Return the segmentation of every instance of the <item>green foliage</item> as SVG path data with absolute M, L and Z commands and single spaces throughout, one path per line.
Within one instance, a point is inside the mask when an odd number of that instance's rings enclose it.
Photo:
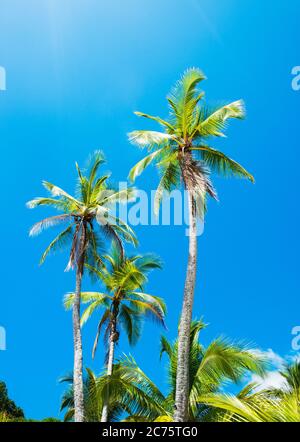
M 30 236 L 35 236 L 47 228 L 63 224 L 67 224 L 66 228 L 56 236 L 43 253 L 40 263 L 42 264 L 50 253 L 70 247 L 69 261 L 67 270 L 77 265 L 80 260 L 79 251 L 80 239 L 84 240 L 84 252 L 85 261 L 96 267 L 101 263 L 98 252 L 102 250 L 105 238 L 113 239 L 118 245 L 119 249 L 123 254 L 123 242 L 127 241 L 136 245 L 137 241 L 132 229 L 120 219 L 114 216 L 112 209 L 113 204 L 131 200 L 134 195 L 134 188 L 116 190 L 110 186 L 108 181 L 109 175 L 98 176 L 99 167 L 105 163 L 104 155 L 100 151 L 96 151 L 89 159 L 86 170 L 82 171 L 76 163 L 76 167 L 78 176 L 77 180 L 75 197 L 53 184 L 43 181 L 43 185 L 50 194 L 50 198 L 43 198 L 39 197 L 27 203 L 28 208 L 34 208 L 38 206 L 48 206 L 64 213 L 44 219 L 33 226 L 30 231 Z
M 218 413 L 218 421 L 235 422 L 300 422 L 300 363 L 297 361 L 286 367 L 281 373 L 286 380 L 286 385 L 281 390 L 275 389 L 264 390 L 260 391 L 255 384 L 248 384 L 237 396 L 222 393 L 215 395 L 202 396 L 200 400 L 218 410 L 223 410 L 223 413 Z
M 49 418 L 45 418 L 41 421 L 44 422 L 61 422 L 61 420 L 53 417 L 47 417 Z
M 166 312 L 166 307 L 164 302 L 161 298 L 148 294 L 144 292 L 144 286 L 147 284 L 149 272 L 154 269 L 160 269 L 162 266 L 160 259 L 154 255 L 149 254 L 145 255 L 121 256 L 117 246 L 113 243 L 110 253 L 103 256 L 103 264 L 100 269 L 87 265 L 87 267 L 92 276 L 99 282 L 105 292 L 83 292 L 81 296 L 82 304 L 88 304 L 82 315 L 81 321 L 82 325 L 96 312 L 101 311 L 97 332 L 93 348 L 93 356 L 94 356 L 102 329 L 105 339 L 107 345 L 113 320 L 116 319 L 117 325 L 117 333 L 119 333 L 121 328 L 126 334 L 131 345 L 134 345 L 140 337 L 142 321 L 146 316 L 164 326 L 164 319 Z M 71 308 L 73 303 L 74 297 L 74 293 L 68 293 L 64 299 L 64 304 L 67 309 Z
M 152 152 L 135 165 L 129 173 L 129 177 L 133 182 L 150 164 L 155 163 L 161 178 L 156 194 L 155 209 L 157 214 L 164 193 L 169 193 L 172 189 L 180 187 L 182 183 L 191 193 L 197 205 L 198 216 L 203 217 L 205 211 L 206 193 L 212 197 L 217 198 L 215 190 L 209 180 L 209 169 L 223 176 L 234 176 L 248 179 L 254 183 L 254 177 L 242 166 L 219 151 L 207 145 L 207 140 L 224 136 L 224 132 L 230 119 L 242 119 L 245 115 L 244 104 L 242 100 L 211 109 L 203 102 L 204 93 L 199 89 L 199 85 L 205 78 L 204 74 L 197 68 L 193 68 L 186 71 L 182 77 L 176 84 L 167 98 L 169 106 L 169 115 L 167 120 L 139 112 L 134 112 L 137 116 L 146 118 L 156 122 L 162 127 L 162 132 L 142 130 L 133 131 L 128 135 L 131 142 L 139 147 L 147 149 Z
M 0 383 L 0 421 L 6 421 L 20 419 L 24 419 L 24 413 L 22 409 L 16 405 L 14 401 L 9 398 L 7 389 L 6 385 L 2 380 Z
M 95 374 L 87 367 L 84 379 L 84 407 L 85 411 L 84 413 L 86 422 L 100 422 L 101 420 L 103 405 L 105 401 L 104 397 L 99 393 L 97 388 L 98 380 Z M 61 378 L 60 382 L 65 383 L 68 385 L 67 389 L 62 397 L 60 410 L 65 412 L 64 421 L 73 421 L 74 417 L 74 405 L 73 382 L 73 375 L 72 373 Z M 119 421 L 124 410 L 121 404 L 115 401 L 110 401 L 109 414 L 109 421 Z
M 205 326 L 202 321 L 196 321 L 192 324 L 191 335 L 190 368 L 189 421 L 204 421 L 215 420 L 221 411 L 204 401 L 209 397 L 217 397 L 224 388 L 228 382 L 239 382 L 248 373 L 256 373 L 263 375 L 266 361 L 242 343 L 237 343 L 221 338 L 215 340 L 205 349 L 199 342 L 199 335 Z M 168 362 L 168 379 L 169 391 L 166 396 L 138 366 L 132 357 L 123 357 L 115 367 L 111 377 L 104 374 L 98 378 L 94 386 L 98 400 L 104 401 L 108 391 L 110 404 L 119 406 L 127 416 L 125 420 L 129 422 L 148 421 L 172 421 L 175 401 L 175 388 L 177 364 L 177 341 L 171 343 L 163 336 L 161 342 L 161 355 L 166 354 Z

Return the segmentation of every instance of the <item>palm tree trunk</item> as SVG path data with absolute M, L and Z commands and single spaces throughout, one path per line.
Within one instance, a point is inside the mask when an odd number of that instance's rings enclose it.
M 76 287 L 75 298 L 73 308 L 73 328 L 74 350 L 74 370 L 73 374 L 74 396 L 75 422 L 84 422 L 84 404 L 83 391 L 83 387 L 82 348 L 82 342 L 80 322 L 80 307 L 81 289 L 81 285 L 82 275 L 79 269 L 77 269 L 76 274 Z
M 113 371 L 115 344 L 116 343 L 118 339 L 117 326 L 117 317 L 119 308 L 118 304 L 114 304 L 113 307 L 112 319 L 109 340 L 109 348 L 107 366 L 107 376 L 111 376 Z M 102 413 L 101 422 L 107 422 L 108 420 L 108 415 L 109 395 L 109 391 L 107 388 L 107 392 L 106 399 L 103 406 Z
M 107 368 L 107 376 L 111 376 L 112 375 L 113 367 L 114 356 L 115 342 L 112 337 L 110 337 L 109 350 Z M 106 400 L 103 406 L 101 421 L 102 422 L 107 422 L 108 420 L 108 407 L 109 397 L 109 393 L 107 390 L 107 395 Z
M 73 330 L 74 352 L 73 388 L 74 390 L 74 418 L 75 422 L 84 422 L 84 404 L 83 381 L 83 366 L 82 345 L 82 341 L 80 319 L 81 293 L 81 289 L 84 261 L 85 237 L 85 227 L 83 227 L 82 235 L 81 235 L 79 247 L 79 255 L 76 267 L 76 284 L 75 297 L 73 307 Z
M 185 422 L 188 418 L 189 379 L 189 363 L 190 341 L 190 330 L 192 318 L 192 314 L 196 276 L 197 254 L 197 229 L 195 203 L 194 199 L 190 191 L 188 191 L 189 223 L 189 251 L 187 271 L 184 292 L 183 306 L 180 320 L 178 342 L 178 356 L 177 363 L 176 386 L 174 422 Z

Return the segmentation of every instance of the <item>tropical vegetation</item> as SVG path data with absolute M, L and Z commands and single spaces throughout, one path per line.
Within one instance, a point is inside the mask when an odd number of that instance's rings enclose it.
M 176 385 L 175 414 L 176 421 L 185 421 L 188 415 L 189 361 L 190 344 L 189 337 L 192 315 L 196 277 L 197 257 L 197 217 L 203 218 L 206 207 L 207 195 L 217 200 L 217 195 L 210 179 L 210 171 L 226 176 L 233 176 L 247 179 L 254 183 L 254 177 L 243 167 L 220 151 L 210 146 L 214 137 L 223 137 L 229 119 L 242 119 L 245 115 L 244 102 L 240 100 L 217 107 L 209 107 L 204 100 L 204 92 L 199 89 L 199 84 L 206 78 L 201 70 L 194 68 L 187 70 L 168 95 L 169 114 L 167 119 L 138 112 L 134 112 L 139 116 L 152 120 L 160 125 L 161 131 L 143 130 L 136 130 L 129 134 L 130 141 L 150 153 L 135 165 L 130 172 L 129 176 L 132 181 L 148 166 L 154 162 L 158 170 L 160 179 L 155 196 L 155 211 L 158 211 L 165 192 L 170 193 L 172 189 L 183 186 L 188 196 L 189 218 L 189 245 L 188 262 L 179 330 L 178 347 L 178 365 Z
M 165 334 L 160 337 L 160 350 L 157 354 L 166 367 L 166 382 L 163 387 L 146 374 L 148 370 L 143 361 L 138 364 L 132 355 L 124 352 L 122 333 L 132 347 L 142 338 L 143 324 L 148 319 L 167 330 L 167 311 L 164 299 L 167 293 L 154 293 L 147 289 L 151 271 L 163 269 L 161 259 L 153 253 L 138 253 L 136 233 L 118 214 L 115 207 L 135 201 L 136 192 L 133 187 L 115 188 L 112 184 L 110 173 L 100 173 L 106 159 L 101 151 L 94 151 L 83 169 L 76 163 L 76 179 L 75 192 L 71 193 L 47 181 L 42 184 L 49 194 L 27 202 L 29 208 L 44 206 L 59 213 L 50 215 L 33 225 L 29 236 L 34 236 L 51 227 L 60 229 L 41 256 L 40 263 L 44 263 L 49 254 L 62 250 L 67 250 L 68 259 L 65 271 L 74 270 L 75 284 L 64 297 L 64 307 L 72 312 L 73 349 L 74 355 L 73 370 L 60 379 L 66 387 L 61 400 L 61 411 L 66 422 L 141 422 L 300 422 L 300 361 L 291 361 L 279 372 L 283 382 L 279 388 L 265 388 L 252 379 L 264 379 L 270 369 L 270 362 L 264 353 L 242 341 L 236 341 L 219 336 L 204 346 L 202 336 L 206 327 L 202 320 L 192 320 L 197 268 L 197 222 L 205 217 L 209 197 L 217 200 L 217 193 L 211 181 L 211 174 L 244 178 L 254 183 L 254 177 L 241 165 L 216 148 L 216 139 L 224 136 L 229 120 L 245 118 L 245 107 L 242 99 L 213 108 L 207 104 L 200 86 L 205 77 L 201 70 L 193 68 L 186 71 L 167 96 L 169 111 L 166 119 L 136 111 L 138 116 L 160 125 L 160 130 L 135 130 L 129 134 L 129 141 L 148 152 L 131 170 L 128 177 L 132 183 L 151 164 L 156 165 L 160 177 L 155 196 L 154 210 L 157 215 L 163 198 L 176 188 L 187 194 L 189 218 L 189 239 L 187 268 L 177 337 L 171 342 Z M 83 362 L 83 326 L 93 318 L 97 320 L 92 353 L 93 359 L 101 343 L 104 356 L 96 373 Z M 24 412 L 8 397 L 6 385 L 0 382 L 0 422 L 25 420 Z M 174 297 L 172 304 L 177 305 L 179 300 Z M 44 421 L 57 421 L 50 417 Z M 87 287 L 89 283 L 93 285 L 93 290 Z
M 190 337 L 191 341 L 188 422 L 300 422 L 300 389 L 300 362 L 296 361 L 286 366 L 281 373 L 286 380 L 280 389 L 261 389 L 260 384 L 245 381 L 257 373 L 262 378 L 268 374 L 269 359 L 243 343 L 234 342 L 220 337 L 212 341 L 206 349 L 200 343 L 199 334 L 205 325 L 200 321 L 193 321 L 191 328 Z M 104 372 L 97 377 L 91 370 L 87 370 L 88 375 L 86 385 L 86 412 L 91 421 L 99 419 L 102 406 L 108 387 L 110 392 L 109 405 L 109 421 L 144 422 L 174 422 L 174 408 L 178 342 L 171 343 L 162 335 L 160 355 L 166 354 L 168 363 L 167 380 L 168 389 L 166 394 L 149 378 L 132 357 L 122 357 L 115 366 L 113 376 L 109 376 Z M 72 386 L 70 386 L 63 397 L 61 408 L 66 411 L 64 420 L 69 421 L 73 417 Z M 232 385 L 239 385 L 244 384 L 243 388 L 235 395 L 228 393 Z M 72 383 L 72 377 L 63 379 Z
M 50 252 L 69 246 L 69 259 L 66 270 L 76 269 L 76 286 L 73 307 L 74 372 L 74 388 L 75 418 L 76 422 L 84 422 L 82 343 L 80 320 L 81 292 L 82 279 L 86 263 L 96 267 L 101 265 L 101 257 L 98 253 L 104 238 L 109 237 L 115 241 L 119 248 L 121 257 L 123 253 L 123 241 L 129 241 L 136 245 L 136 238 L 131 228 L 111 212 L 111 208 L 115 203 L 129 200 L 133 195 L 133 189 L 127 188 L 120 191 L 111 188 L 108 181 L 109 174 L 98 176 L 99 167 L 105 162 L 103 153 L 97 150 L 91 157 L 84 172 L 76 163 L 78 176 L 75 197 L 71 195 L 61 188 L 44 180 L 43 185 L 51 195 L 47 197 L 39 197 L 26 203 L 30 209 L 40 206 L 49 206 L 63 213 L 43 219 L 33 226 L 30 231 L 31 236 L 37 235 L 47 228 L 60 224 L 67 224 L 63 231 L 56 236 L 46 249 L 41 258 L 42 264 Z
M 107 351 L 106 357 L 107 363 L 107 375 L 111 377 L 113 370 L 115 347 L 118 343 L 121 329 L 125 331 L 130 344 L 134 345 L 140 337 L 143 317 L 147 316 L 163 325 L 166 309 L 165 304 L 162 299 L 144 292 L 143 289 L 147 281 L 147 273 L 156 268 L 161 268 L 160 260 L 152 255 L 135 255 L 128 257 L 120 255 L 119 248 L 113 244 L 110 254 L 103 257 L 105 264 L 99 269 L 88 265 L 89 271 L 101 282 L 105 289 L 106 293 L 92 292 L 81 292 L 82 302 L 89 304 L 83 313 L 81 320 L 82 325 L 99 309 L 104 310 L 100 317 L 92 353 L 94 358 L 100 334 L 103 329 Z M 108 400 L 104 402 L 102 413 L 102 422 L 107 422 L 108 416 Z M 74 294 L 70 294 L 65 297 L 65 305 L 68 309 L 74 305 Z
M 17 420 L 23 420 L 25 416 L 24 415 L 24 411 L 19 407 L 16 404 L 13 400 L 9 398 L 7 387 L 5 383 L 6 382 L 0 381 L 0 422 L 4 421 Z

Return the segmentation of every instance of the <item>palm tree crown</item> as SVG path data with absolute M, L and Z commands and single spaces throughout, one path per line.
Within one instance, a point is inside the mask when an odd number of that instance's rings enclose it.
M 87 265 L 90 272 L 101 284 L 105 288 L 105 292 L 82 292 L 82 303 L 89 304 L 82 314 L 81 323 L 84 324 L 94 313 L 100 309 L 103 311 L 98 324 L 98 328 L 93 348 L 93 357 L 94 357 L 101 331 L 104 329 L 105 342 L 107 346 L 111 334 L 111 330 L 115 323 L 116 329 L 113 338 L 116 343 L 119 339 L 120 327 L 124 330 L 128 338 L 130 344 L 134 345 L 140 337 L 141 327 L 141 320 L 146 316 L 163 325 L 166 311 L 166 307 L 164 301 L 160 298 L 146 293 L 142 290 L 147 282 L 147 275 L 151 270 L 161 268 L 161 261 L 155 256 L 150 254 L 144 255 L 124 256 L 120 256 L 118 247 L 113 243 L 109 254 L 104 255 L 102 268 L 97 268 Z M 65 296 L 65 308 L 71 308 L 74 298 L 74 293 Z
M 186 71 L 184 75 L 177 83 L 167 98 L 169 105 L 169 116 L 167 120 L 136 111 L 136 115 L 156 121 L 162 127 L 163 131 L 136 130 L 129 134 L 130 141 L 142 148 L 146 148 L 151 152 L 131 169 L 129 176 L 132 181 L 149 165 L 155 162 L 161 177 L 156 193 L 155 202 L 155 209 L 157 213 L 164 191 L 170 192 L 175 187 L 179 185 L 181 177 L 186 188 L 192 192 L 194 198 L 198 203 L 199 215 L 203 214 L 203 203 L 207 193 L 216 199 L 216 193 L 209 179 L 209 169 L 226 176 L 235 176 L 248 179 L 254 183 L 254 178 L 239 164 L 208 144 L 213 137 L 223 137 L 229 118 L 242 119 L 245 114 L 243 101 L 239 100 L 217 108 L 209 108 L 203 101 L 204 93 L 198 90 L 198 84 L 206 78 L 199 69 L 193 68 Z
M 99 168 L 105 161 L 104 156 L 101 151 L 96 151 L 89 160 L 86 176 L 76 163 L 78 177 L 75 198 L 59 187 L 43 180 L 43 185 L 50 193 L 50 197 L 39 197 L 27 203 L 28 208 L 34 208 L 38 206 L 49 206 L 63 213 L 62 214 L 44 219 L 33 226 L 30 231 L 30 236 L 35 236 L 45 229 L 59 224 L 68 223 L 67 227 L 55 237 L 43 253 L 39 263 L 43 263 L 50 252 L 54 252 L 72 243 L 67 269 L 73 268 L 79 262 L 79 241 L 84 237 L 84 254 L 89 263 L 96 265 L 99 261 L 99 247 L 107 236 L 115 240 L 123 254 L 123 240 L 129 241 L 135 244 L 137 243 L 134 233 L 128 225 L 114 215 L 112 208 L 115 203 L 127 201 L 133 197 L 134 192 L 132 188 L 117 190 L 110 187 L 108 183 L 109 174 L 97 177 Z M 94 229 L 96 220 L 99 232 Z M 98 234 L 102 233 L 102 237 Z

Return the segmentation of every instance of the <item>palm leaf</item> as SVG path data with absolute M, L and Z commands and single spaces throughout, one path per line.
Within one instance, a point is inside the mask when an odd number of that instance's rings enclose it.
M 172 140 L 176 141 L 173 135 L 161 132 L 156 131 L 142 130 L 137 130 L 128 134 L 129 141 L 133 144 L 141 148 L 147 148 L 150 150 L 154 148 L 160 147 L 168 144 Z
M 228 119 L 233 118 L 237 119 L 241 119 L 245 117 L 245 106 L 243 100 L 239 100 L 234 102 L 217 109 L 212 112 L 201 121 L 197 128 L 197 132 L 201 137 L 212 136 L 224 136 L 222 132 L 226 127 L 226 123 Z
M 148 155 L 137 163 L 130 171 L 129 174 L 129 178 L 131 182 L 134 182 L 135 180 L 154 160 L 158 158 L 161 153 L 162 153 L 163 149 L 160 149 Z
M 161 118 L 157 116 L 151 116 L 151 115 L 135 111 L 137 112 L 134 112 L 135 115 L 149 119 L 155 121 L 168 129 L 172 131 L 174 131 L 174 127 L 169 123 Z
M 179 163 L 177 158 L 177 154 L 173 153 L 168 159 L 169 161 L 160 162 L 158 165 L 163 170 L 161 178 L 159 184 L 155 193 L 154 202 L 154 212 L 156 216 L 158 215 L 160 206 L 163 198 L 164 192 L 170 193 L 172 189 L 178 187 L 181 177 L 181 172 Z
M 68 244 L 69 244 L 72 239 L 72 237 L 73 225 L 69 226 L 69 227 L 59 234 L 56 237 L 49 245 L 44 252 L 40 260 L 40 264 L 43 264 L 46 258 L 50 252 L 55 252 L 59 249 L 63 249 Z
M 126 333 L 130 345 L 135 345 L 139 339 L 141 335 L 141 316 L 137 315 L 135 310 L 122 303 L 119 315 L 119 320 Z
M 194 115 L 197 104 L 204 94 L 200 93 L 197 93 L 197 85 L 206 78 L 202 71 L 196 68 L 192 68 L 187 70 L 176 84 L 168 98 L 177 126 L 182 132 L 183 137 L 186 137 L 194 122 Z
M 56 209 L 61 211 L 68 212 L 70 211 L 70 203 L 69 203 L 65 200 L 60 200 L 52 198 L 50 198 L 38 197 L 26 203 L 26 206 L 31 209 L 35 208 L 39 206 L 48 206 L 56 208 Z
M 68 214 L 62 214 L 64 215 L 59 215 L 46 218 L 41 221 L 34 224 L 30 230 L 29 235 L 31 236 L 35 236 L 41 233 L 42 231 L 43 230 L 61 223 L 71 219 L 71 216 Z
M 79 209 L 81 208 L 81 203 L 59 187 L 49 182 L 45 181 L 42 182 L 42 183 L 45 188 L 55 197 L 62 197 L 64 198 L 71 203 L 76 207 Z
M 235 176 L 241 178 L 248 178 L 253 184 L 255 181 L 254 177 L 244 168 L 240 164 L 235 161 L 231 159 L 221 152 L 217 150 L 207 146 L 201 146 L 199 147 L 193 147 L 192 150 L 200 150 L 201 154 L 203 160 L 211 169 L 224 176 Z

